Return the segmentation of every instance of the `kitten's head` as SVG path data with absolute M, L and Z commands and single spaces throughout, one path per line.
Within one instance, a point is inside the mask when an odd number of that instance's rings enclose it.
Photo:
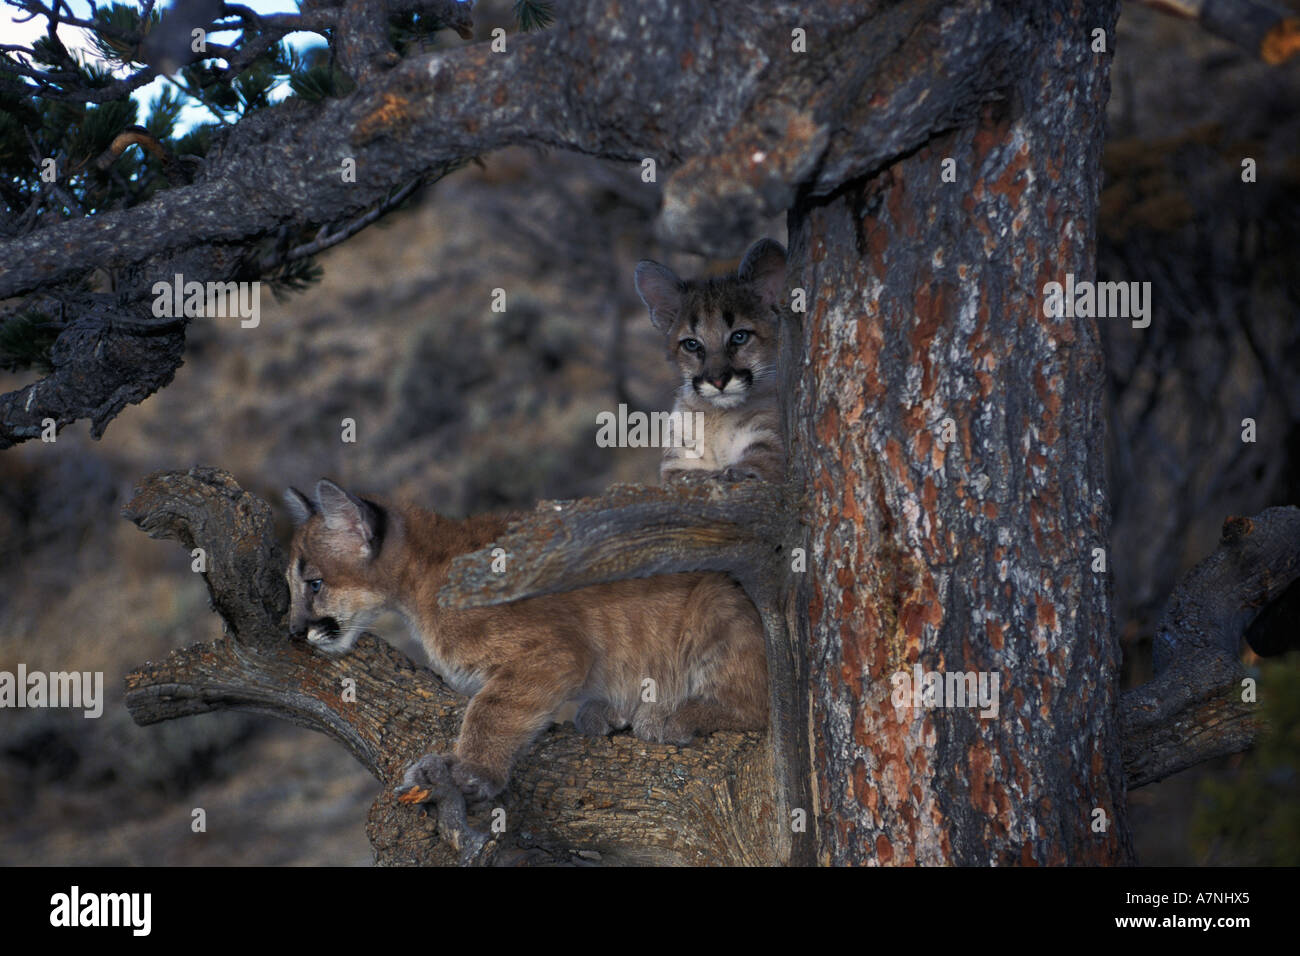
M 770 239 L 762 239 L 748 250 L 735 276 L 689 281 L 680 280 L 667 266 L 643 259 L 635 270 L 637 292 L 650 311 L 653 323 L 667 338 L 669 361 L 675 361 L 682 374 L 684 387 L 721 408 L 734 407 L 744 402 L 751 392 L 770 388 L 775 384 L 779 323 L 777 308 L 785 290 L 786 258 L 784 247 Z
M 311 645 L 328 654 L 339 656 L 350 652 L 360 635 L 389 604 L 377 562 L 387 521 L 386 513 L 380 506 L 353 495 L 324 478 L 316 486 L 314 499 L 291 487 L 283 496 L 296 525 L 286 574 L 291 596 L 289 629 L 292 638 L 305 638 Z

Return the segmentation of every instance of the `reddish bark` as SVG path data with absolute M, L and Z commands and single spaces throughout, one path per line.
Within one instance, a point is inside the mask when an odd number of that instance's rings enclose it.
M 1077 3 L 1044 9 L 1019 53 L 1029 59 L 1003 101 L 985 107 L 979 123 L 942 135 L 874 177 L 853 182 L 824 201 L 807 201 L 792 214 L 792 255 L 811 303 L 801 331 L 804 354 L 792 432 L 797 465 L 806 486 L 810 561 L 805 581 L 813 775 L 819 800 L 819 859 L 825 863 L 1117 863 L 1131 859 L 1114 705 L 1121 650 L 1111 628 L 1107 576 L 1092 571 L 1093 549 L 1108 547 L 1098 320 L 1044 317 L 1042 286 L 1067 274 L 1092 279 L 1103 110 L 1108 91 L 1108 56 L 1089 53 L 1091 28 L 1112 26 L 1113 6 L 1100 17 Z M 922 671 L 981 672 L 1000 678 L 1000 713 L 986 720 L 971 708 L 895 708 L 891 675 Z M 947 158 L 955 160 L 955 183 L 941 178 Z M 953 443 L 941 440 L 946 418 L 956 429 Z M 1106 815 L 1103 833 L 1092 828 L 1098 808 Z

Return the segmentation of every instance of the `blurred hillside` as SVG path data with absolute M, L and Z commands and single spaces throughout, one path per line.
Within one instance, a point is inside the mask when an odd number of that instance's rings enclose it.
M 117 515 L 137 479 L 153 470 L 218 465 L 278 508 L 281 489 L 326 475 L 348 486 L 418 500 L 451 515 L 596 493 L 613 481 L 654 481 L 655 451 L 596 449 L 595 415 L 622 402 L 645 408 L 668 407 L 672 383 L 662 349 L 631 284 L 635 260 L 651 255 L 689 275 L 732 267 L 671 253 L 652 238 L 658 188 L 641 183 L 637 170 L 566 154 L 513 150 L 488 157 L 426 190 L 412 205 L 322 257 L 323 281 L 280 305 L 264 294 L 260 327 L 243 330 L 236 319 L 192 323 L 184 365 L 171 386 L 113 421 L 102 441 L 90 441 L 84 424 L 66 429 L 54 444 L 27 443 L 0 457 L 0 669 L 104 671 L 108 699 L 99 721 L 60 711 L 0 712 L 0 863 L 369 864 L 363 821 L 379 786 L 333 741 L 267 718 L 223 713 L 138 729 L 121 704 L 121 677 L 139 663 L 219 633 L 202 584 L 175 543 L 151 541 Z M 1211 549 L 1223 517 L 1297 499 L 1299 401 L 1255 353 L 1263 351 L 1293 371 L 1296 342 L 1285 283 L 1300 274 L 1288 233 L 1264 230 L 1252 240 L 1223 232 L 1281 218 L 1300 196 L 1296 116 L 1299 69 L 1269 70 L 1181 21 L 1132 8 L 1122 20 L 1113 84 L 1101 261 L 1112 277 L 1182 286 L 1179 296 L 1163 295 L 1150 334 L 1118 326 L 1105 330 L 1114 372 L 1110 453 L 1116 493 L 1115 614 L 1137 680 L 1143 678 L 1143 643 L 1175 578 Z M 1223 760 L 1134 795 L 1134 826 L 1144 862 L 1196 862 L 1185 836 L 1200 777 L 1227 774 Z M 1252 401 L 1287 428 L 1292 451 L 1277 464 L 1278 442 L 1243 451 L 1226 426 L 1204 427 L 1207 406 L 1238 422 Z M 1276 175 L 1251 209 L 1223 198 L 1242 144 Z M 1214 289 L 1238 290 L 1249 326 L 1226 322 Z M 207 810 L 208 833 L 190 833 L 190 811 Z M 342 419 L 356 420 L 356 444 L 340 441 Z M 18 387 L 33 376 L 0 375 L 0 391 Z M 491 311 L 493 289 L 505 289 L 507 311 Z M 1203 371 L 1223 367 L 1208 385 Z

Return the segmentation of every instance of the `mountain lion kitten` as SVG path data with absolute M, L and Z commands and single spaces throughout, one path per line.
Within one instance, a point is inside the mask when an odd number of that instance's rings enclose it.
M 669 482 L 690 471 L 714 472 L 731 481 L 754 477 L 778 481 L 784 477 L 785 460 L 776 390 L 779 318 L 777 309 L 785 290 L 786 254 L 781 244 L 762 238 L 747 251 L 735 276 L 683 281 L 669 267 L 643 259 L 635 270 L 635 285 L 657 329 L 666 335 L 669 360 L 676 363 L 684 379 L 673 409 L 675 421 L 688 414 L 702 413 L 691 420 L 702 424 L 694 438 L 668 442 L 660 466 L 661 481 Z
M 445 761 L 457 786 L 471 799 L 484 799 L 504 789 L 513 762 L 549 724 L 556 709 L 569 701 L 580 703 L 574 723 L 582 733 L 600 736 L 630 725 L 638 738 L 684 745 L 695 733 L 766 728 L 768 715 L 767 672 L 762 626 L 757 611 L 739 587 L 722 573 L 684 573 L 617 582 L 485 608 L 454 610 L 439 607 L 437 597 L 453 557 L 492 545 L 517 515 L 483 515 L 455 521 L 418 508 L 360 498 L 322 478 L 312 499 L 292 488 L 284 496 L 296 525 L 287 575 L 291 596 L 290 633 L 329 655 L 345 655 L 382 610 L 395 610 L 425 645 L 431 666 L 453 690 L 471 697 L 453 754 L 422 758 Z

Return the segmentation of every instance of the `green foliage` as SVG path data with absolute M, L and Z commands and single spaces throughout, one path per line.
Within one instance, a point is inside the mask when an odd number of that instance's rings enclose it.
M 150 134 L 161 141 L 169 140 L 173 136 L 183 105 L 175 88 L 167 85 L 150 103 L 148 119 L 144 125 Z
M 157 3 L 146 18 L 139 3 L 114 2 L 91 8 L 96 31 L 89 31 L 91 46 L 107 65 L 84 59 L 68 50 L 69 26 L 36 37 L 27 52 L 0 51 L 0 238 L 42 227 L 48 221 L 135 206 L 180 183 L 210 149 L 215 129 L 272 106 L 283 87 L 307 102 L 345 96 L 355 89 L 354 81 L 335 67 L 329 46 L 319 45 L 300 52 L 283 42 L 273 43 L 233 74 L 230 61 L 214 53 L 184 65 L 146 104 L 133 98 L 121 80 L 146 68 L 142 44 L 169 14 L 167 5 Z M 407 13 L 389 19 L 395 49 L 401 54 L 449 25 L 427 14 Z M 41 355 L 40 323 L 30 319 L 9 322 L 10 360 L 35 364 Z M 298 291 L 320 273 L 306 260 L 286 267 L 268 279 L 277 295 Z M 248 22 L 225 47 L 239 51 L 260 40 L 255 26 Z M 533 3 L 521 14 L 533 25 L 549 21 L 549 4 Z M 194 126 L 191 117 L 195 106 L 206 110 L 213 122 Z M 118 140 L 127 131 L 146 134 L 153 141 Z M 311 241 L 305 230 L 288 238 L 290 245 Z M 51 159 L 55 160 L 55 181 L 42 179 Z M 190 119 L 188 132 L 178 132 L 184 119 Z M 234 15 L 225 12 L 219 22 L 230 23 Z M 5 14 L 20 4 L 7 0 Z
M 61 330 L 57 322 L 38 310 L 25 310 L 14 314 L 0 322 L 0 369 L 15 371 L 31 368 L 46 374 L 52 371 L 51 350 Z
M 0 174 L 6 178 L 32 175 L 31 151 L 24 131 L 38 128 L 41 124 L 41 113 L 29 99 L 11 95 L 6 91 L 0 90 Z
M 100 56 L 111 62 L 124 65 L 141 63 L 138 57 L 140 43 L 161 20 L 161 12 L 157 9 L 152 10 L 148 23 L 143 21 L 138 7 L 114 2 L 111 6 L 97 8 L 93 20 L 103 28 L 92 36 L 91 41 Z
M 277 301 L 282 303 L 292 295 L 303 291 L 323 277 L 323 270 L 310 256 L 284 264 L 272 274 L 264 277 Z
M 110 146 L 116 136 L 137 122 L 137 106 L 135 101 L 127 99 L 108 102 L 100 105 L 85 106 L 78 122 L 64 132 L 60 145 L 65 152 L 79 164 L 95 158 Z
M 1259 700 L 1269 729 L 1261 735 L 1231 779 L 1204 780 L 1201 787 L 1202 802 L 1194 815 L 1192 841 L 1199 855 L 1210 862 L 1286 866 L 1300 865 L 1300 742 L 1300 658 L 1294 656 L 1264 663 L 1259 681 Z
M 554 8 L 550 0 L 516 0 L 514 7 L 514 15 L 519 25 L 521 30 L 528 32 L 545 29 L 554 22 Z
M 182 68 L 174 83 L 153 96 L 145 108 L 124 93 L 99 104 L 42 95 L 37 85 L 15 75 L 23 61 L 14 53 L 0 53 L 0 58 L 14 69 L 0 73 L 0 236 L 38 224 L 43 217 L 97 212 L 136 205 L 172 185 L 158 151 L 131 146 L 114 159 L 104 153 L 121 133 L 139 125 L 174 157 L 205 157 L 211 142 L 213 126 L 197 126 L 178 138 L 177 129 L 185 107 L 204 106 L 220 124 L 238 122 L 244 115 L 272 106 L 275 88 L 309 72 L 304 60 L 283 42 L 268 49 L 236 75 L 229 76 L 223 59 L 199 60 Z M 104 27 L 91 39 L 103 57 L 128 68 L 138 66 L 139 44 L 161 18 L 156 9 L 145 22 L 136 6 L 119 3 L 98 8 L 94 19 Z M 117 81 L 109 68 L 74 60 L 62 44 L 42 35 L 34 44 L 27 65 L 45 64 L 44 81 L 57 89 L 97 90 Z M 56 158 L 57 181 L 49 184 L 41 179 L 42 160 Z M 331 88 L 336 94 L 351 88 L 337 80 Z M 69 209 L 68 197 L 75 199 L 79 209 Z
M 183 158 L 188 156 L 201 157 L 206 155 L 211 145 L 213 132 L 218 124 L 211 123 L 194 127 L 187 133 L 174 141 L 176 155 Z
M 355 85 L 350 78 L 341 72 L 326 64 L 311 67 L 290 77 L 289 84 L 294 93 L 305 100 L 316 102 L 327 98 L 343 96 L 352 91 Z
M 269 94 L 279 82 L 270 63 L 258 63 L 237 76 L 233 85 L 238 101 L 240 112 L 246 113 L 272 105 Z

